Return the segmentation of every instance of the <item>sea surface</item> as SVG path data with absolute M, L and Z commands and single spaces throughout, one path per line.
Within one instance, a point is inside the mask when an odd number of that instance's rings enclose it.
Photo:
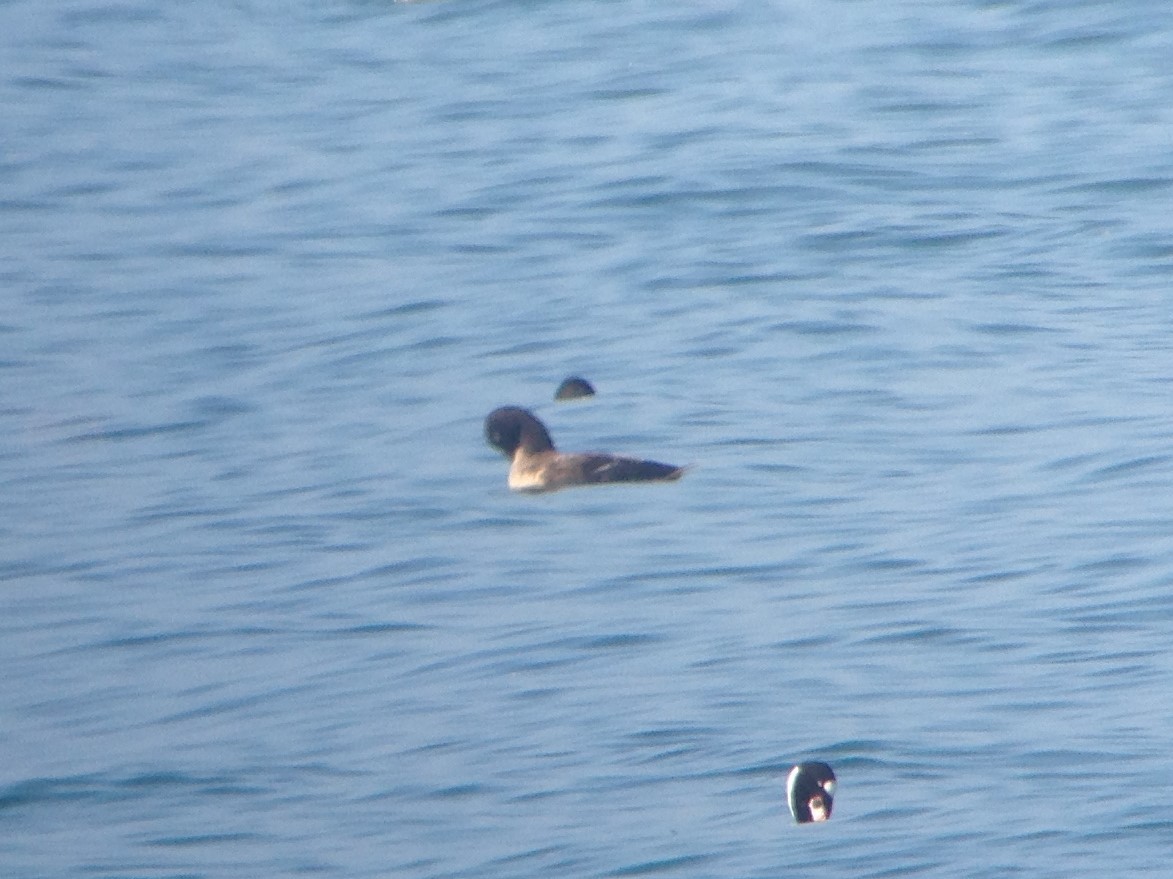
M 1173 5 L 1138 0 L 645 2 L 4 0 L 0 19 L 0 877 L 19 879 L 733 877 L 1038 877 L 1169 876 L 1173 832 Z M 506 489 L 507 462 L 483 441 L 484 415 L 505 403 L 532 407 L 564 449 L 613 451 L 693 466 L 681 483 L 521 495 Z M 783 802 L 786 770 L 804 758 L 830 761 L 841 782 L 830 823 L 795 826 Z M 589 401 L 554 403 L 555 386 L 577 373 L 599 389 Z

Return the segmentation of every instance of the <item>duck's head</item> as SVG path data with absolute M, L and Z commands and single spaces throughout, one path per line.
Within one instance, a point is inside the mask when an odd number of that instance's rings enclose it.
M 822 762 L 806 762 L 793 766 L 787 778 L 787 800 L 790 811 L 797 823 L 806 823 L 830 820 L 836 783 L 836 778 L 831 766 Z
M 519 448 L 531 453 L 551 451 L 555 448 L 549 433 L 539 419 L 527 409 L 509 406 L 496 409 L 487 416 L 484 428 L 487 442 L 499 450 L 508 458 L 512 459 Z
M 555 392 L 555 400 L 571 400 L 595 395 L 595 389 L 587 380 L 577 376 L 570 376 L 563 381 Z

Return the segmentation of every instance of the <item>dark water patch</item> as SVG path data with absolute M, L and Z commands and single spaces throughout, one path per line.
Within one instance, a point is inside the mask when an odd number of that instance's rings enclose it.
M 673 179 L 663 175 L 635 175 L 618 179 L 608 180 L 598 185 L 597 191 L 604 192 L 616 192 L 625 193 L 632 189 L 641 189 L 658 188 L 667 191 L 673 184 Z
M 515 700 L 527 702 L 534 701 L 548 701 L 557 697 L 563 692 L 560 688 L 543 687 L 516 691 L 509 697 Z
M 276 255 L 281 248 L 277 242 L 258 238 L 255 243 L 247 244 L 226 241 L 216 242 L 211 241 L 174 244 L 161 248 L 163 255 L 168 258 L 189 259 L 206 259 L 210 260 L 262 258 Z
M 898 866 L 875 868 L 871 866 L 878 861 L 874 858 L 866 860 L 869 866 L 861 866 L 860 879 L 899 879 L 903 877 L 926 875 L 932 876 L 944 874 L 953 862 L 950 860 L 930 859 L 918 854 L 912 863 L 902 863 Z M 917 809 L 914 813 L 903 816 L 906 818 L 919 817 L 927 813 L 927 809 Z M 1007 874 L 997 871 L 1002 868 L 991 868 L 988 874 L 993 879 Z M 973 875 L 975 879 L 986 874 L 976 871 Z
M 532 528 L 534 523 L 532 518 L 509 517 L 503 516 L 489 516 L 475 520 L 469 527 L 475 529 L 485 529 L 490 530 L 503 529 L 512 530 L 520 528 Z
M 1152 618 L 1145 610 L 1128 608 L 1121 610 L 1107 610 L 1075 614 L 1065 619 L 1068 624 L 1065 628 L 1071 633 L 1084 635 L 1135 632 L 1148 632 L 1152 625 Z M 1109 661 L 1109 656 L 1103 656 L 1101 661 Z
M 458 669 L 472 669 L 482 676 L 488 676 L 504 673 L 531 672 L 558 669 L 581 663 L 586 658 L 582 655 L 543 656 L 538 658 L 529 658 L 534 648 L 510 648 L 500 650 L 480 651 L 455 655 L 442 659 L 423 663 L 404 672 L 405 677 L 426 677 Z
M 499 867 L 539 860 L 546 860 L 552 857 L 566 858 L 568 850 L 566 846 L 558 845 L 547 845 L 499 857 L 488 861 L 486 866 L 493 867 Z M 563 870 L 572 868 L 575 860 L 567 859 L 559 863 L 550 865 L 547 869 L 555 870 L 554 875 L 562 874 Z
M 1114 682 L 1113 685 L 1123 685 L 1123 682 L 1138 683 L 1147 680 L 1156 680 L 1159 674 L 1154 669 L 1152 661 L 1155 657 L 1155 653 L 1143 656 L 1144 662 L 1104 669 L 1093 669 L 1088 674 L 1089 680 L 1104 680 Z M 1105 657 L 1105 661 L 1118 661 L 1121 657 L 1115 656 L 1113 657 Z
M 48 197 L 55 199 L 81 199 L 104 195 L 117 189 L 117 185 L 112 182 L 104 182 L 86 181 L 68 184 L 57 187 L 47 192 Z M 108 251 L 75 251 L 69 254 L 70 258 L 85 261 L 104 261 L 124 258 L 121 254 Z
M 203 776 L 174 772 L 152 772 L 122 777 L 96 774 L 55 778 L 42 778 L 25 780 L 0 789 L 0 811 L 64 803 L 107 803 L 139 799 L 146 793 L 153 796 L 168 796 L 177 792 L 220 797 L 252 797 L 266 788 L 253 784 L 242 784 L 238 780 L 225 776 Z
M 443 218 L 450 218 L 459 220 L 484 221 L 503 212 L 507 208 L 503 206 L 459 206 L 444 208 L 436 211 L 435 216 Z
M 1082 182 L 1061 187 L 1056 191 L 1063 193 L 1074 193 L 1104 195 L 1126 195 L 1150 192 L 1161 193 L 1173 186 L 1173 178 L 1163 177 L 1125 177 L 1109 179 L 1087 180 Z
M 1047 48 L 1062 51 L 1077 51 L 1082 54 L 1086 49 L 1107 46 L 1121 43 L 1129 39 L 1132 35 L 1130 31 L 1123 29 L 1111 30 L 1104 29 L 1091 32 L 1085 31 L 1071 32 L 1063 35 L 1042 39 L 1041 44 Z
M 166 18 L 162 12 L 147 5 L 107 2 L 71 10 L 61 13 L 61 20 L 71 28 L 94 24 L 136 24 L 165 22 Z
M 877 333 L 877 327 L 869 324 L 848 320 L 807 320 L 801 321 L 793 320 L 782 322 L 772 325 L 769 329 L 801 336 L 818 337 L 855 336 Z
M 1085 477 L 1084 481 L 1092 483 L 1100 483 L 1112 481 L 1132 474 L 1137 471 L 1147 470 L 1167 464 L 1173 457 L 1168 455 L 1145 455 L 1122 461 L 1094 470 Z
M 1128 822 L 1122 828 L 1151 833 L 1155 833 L 1163 839 L 1168 839 L 1170 834 L 1173 830 L 1173 819 L 1153 819 Z M 1103 842 L 1119 838 L 1120 829 L 1115 828 L 1106 828 L 1102 831 L 1090 833 L 1088 839 Z
M 825 759 L 845 768 L 875 768 L 884 767 L 895 768 L 901 765 L 898 755 L 901 751 L 890 742 L 863 739 L 834 742 L 815 750 Z
M 1113 252 L 1124 256 L 1142 258 L 1140 259 L 1166 261 L 1173 258 L 1173 245 L 1165 235 L 1135 235 L 1118 243 Z
M 980 112 L 986 109 L 983 105 L 964 102 L 957 103 L 926 100 L 904 100 L 888 102 L 877 102 L 875 109 L 877 113 L 902 114 L 920 117 L 930 116 L 936 114 L 945 114 L 954 115 L 960 112 Z
M 689 348 L 686 354 L 686 356 L 709 359 L 717 359 L 735 355 L 741 352 L 741 346 L 713 344 L 708 345 L 702 345 Z
M 74 576 L 78 577 L 89 576 L 99 580 L 108 579 L 110 575 L 108 571 L 104 570 L 101 562 L 95 560 L 77 561 L 58 561 L 48 558 L 32 558 L 0 563 L 0 582 L 34 577 L 53 576 Z
M 215 523 L 239 516 L 241 507 L 212 507 L 195 504 L 190 498 L 183 501 L 174 501 L 164 504 L 146 506 L 126 518 L 126 522 L 134 524 L 161 523 L 171 521 L 197 520 L 211 526 Z
M 678 292 L 683 290 L 700 292 L 719 291 L 726 288 L 731 274 L 728 270 L 708 272 L 702 277 L 688 276 L 667 272 L 639 282 L 639 288 L 650 293 Z M 663 304 L 660 308 L 659 316 L 666 318 L 689 315 L 695 313 L 695 307 L 678 301 Z M 735 322 L 732 327 L 750 327 L 757 330 L 758 318 L 753 318 L 743 321 Z M 730 330 L 726 323 L 719 332 L 726 335 Z M 803 276 L 797 275 L 789 279 L 795 281 L 802 280 Z M 751 286 L 753 282 L 738 286 Z M 787 283 L 784 280 L 777 283 Z M 766 284 L 775 282 L 762 282 Z
M 1074 455 L 1066 455 L 1050 460 L 1042 462 L 1037 465 L 1039 470 L 1044 472 L 1055 471 L 1081 470 L 1103 457 L 1102 453 L 1096 452 L 1094 453 L 1082 453 Z
M 63 441 L 69 443 L 112 442 L 132 441 L 147 438 L 162 438 L 174 434 L 194 433 L 206 427 L 208 422 L 202 420 L 179 420 L 171 422 L 96 430 L 68 437 Z
M 418 340 L 401 346 L 400 351 L 418 354 L 429 353 L 449 349 L 460 346 L 464 340 L 458 337 L 443 334 L 439 334 L 434 336 Z
M 785 284 L 800 280 L 800 276 L 793 272 L 772 271 L 774 272 L 740 273 L 730 274 L 713 286 L 720 287 L 734 287 Z M 753 325 L 754 321 L 744 321 L 745 325 Z
M 380 581 L 393 580 L 395 585 L 416 585 L 436 582 L 438 578 L 443 578 L 460 566 L 457 558 L 446 556 L 422 556 L 381 565 L 365 570 L 348 579 L 376 580 Z M 320 585 L 319 581 L 310 581 L 302 586 L 309 587 Z
M 930 234 L 908 234 L 904 236 L 907 246 L 921 250 L 943 250 L 987 241 L 1007 236 L 1008 232 L 1001 230 L 984 230 L 977 231 Z
M 356 504 L 345 509 L 333 511 L 330 515 L 341 520 L 349 520 L 361 522 L 382 522 L 390 525 L 397 522 L 430 523 L 448 520 L 454 515 L 452 506 L 433 506 L 427 503 L 426 499 L 417 498 L 411 504 L 397 503 L 391 499 L 380 497 L 377 501 L 361 506 Z M 349 484 L 355 488 L 353 494 L 336 494 L 335 497 L 365 497 L 369 489 L 369 480 L 382 474 L 382 470 L 377 470 L 370 476 L 364 476 Z M 380 461 L 379 468 L 384 465 Z
M 78 76 L 48 76 L 26 75 L 15 76 L 10 80 L 17 89 L 26 89 L 32 91 L 67 92 L 72 91 L 85 91 L 91 89 L 93 85 L 93 73 L 89 73 Z M 48 206 L 46 202 L 27 205 L 36 208 Z
M 642 647 L 662 642 L 664 638 L 645 633 L 618 633 L 618 634 L 595 637 L 582 640 L 581 645 L 582 649 L 591 650 L 603 650 L 626 649 Z
M 572 651 L 577 654 L 630 650 L 636 650 L 660 643 L 665 639 L 654 635 L 639 633 L 620 633 L 613 635 L 605 635 L 585 637 L 574 636 L 548 641 L 531 643 L 511 648 L 506 653 L 516 656 L 538 653 L 554 653 Z
M 489 601 L 505 601 L 528 597 L 527 588 L 516 583 L 470 586 L 460 574 L 454 572 L 451 576 L 413 583 L 399 584 L 408 587 L 406 595 L 397 599 L 407 605 L 426 607 L 436 606 L 441 608 L 451 606 L 453 602 Z M 440 588 L 450 583 L 457 584 L 446 588 Z
M 381 320 L 387 318 L 391 318 L 431 314 L 451 306 L 450 301 L 438 299 L 420 299 L 362 314 L 358 319 L 364 322 Z
M 413 755 L 454 754 L 463 750 L 468 746 L 465 738 L 439 738 L 425 743 L 416 747 L 408 748 L 402 752 L 406 755 Z
M 1010 322 L 996 322 L 994 323 L 979 323 L 970 325 L 973 331 L 984 335 L 999 337 L 1018 336 L 1060 332 L 1053 328 L 1031 324 Z
M 1149 557 L 1144 557 L 1121 554 L 1116 554 L 1105 558 L 1089 560 L 1073 567 L 1071 571 L 1099 575 L 1113 575 L 1127 573 L 1150 566 L 1153 560 Z
M 1021 756 L 1022 765 L 1045 778 L 1055 778 L 1073 775 L 1081 777 L 1097 767 L 1110 774 L 1109 766 L 1126 764 L 1129 759 L 1120 754 L 1107 751 L 1085 751 L 1070 749 L 1057 748 L 1024 751 Z
M 881 573 L 903 572 L 925 567 L 927 563 L 924 559 L 876 556 L 862 559 L 854 559 L 841 563 L 841 567 L 847 570 Z
M 553 351 L 557 350 L 560 344 L 556 339 L 517 342 L 511 345 L 482 352 L 476 355 L 480 358 L 512 358 L 520 356 Z
M 743 468 L 748 472 L 753 472 L 792 476 L 803 472 L 807 469 L 799 465 L 776 462 L 778 463 L 763 462 L 750 462 Z M 777 440 L 774 445 L 780 445 L 785 443 L 785 440 Z M 840 501 L 844 502 L 848 500 L 844 498 Z
M 665 745 L 692 745 L 699 739 L 713 737 L 720 733 L 716 728 L 684 725 L 660 727 L 643 730 L 630 734 L 626 738 L 635 744 L 661 747 Z
M 236 697 L 217 699 L 190 709 L 160 716 L 156 722 L 161 726 L 178 725 L 192 720 L 203 719 L 227 715 L 248 714 L 251 710 L 268 703 L 302 694 L 308 694 L 314 690 L 310 684 L 297 684 L 289 686 L 268 688 L 265 692 Z M 196 701 L 208 689 L 204 687 L 191 688 L 186 694 L 188 703 Z
M 951 627 L 922 623 L 910 623 L 902 624 L 898 631 L 892 631 L 860 638 L 858 642 L 868 644 L 887 644 L 908 643 L 912 644 L 941 643 L 962 646 L 973 644 L 981 640 L 976 636 Z
M 433 675 L 459 669 L 470 670 L 481 676 L 541 671 L 569 667 L 591 661 L 596 654 L 608 654 L 615 651 L 637 651 L 662 642 L 663 638 L 654 635 L 637 633 L 622 633 L 615 635 L 585 636 L 574 635 L 552 639 L 531 639 L 498 647 L 453 653 L 444 657 L 423 662 L 409 672 L 413 675 Z
M 1041 653 L 1037 657 L 1037 661 L 1041 664 L 1080 664 L 1100 666 L 1106 662 L 1117 663 L 1121 661 L 1134 661 L 1139 662 L 1152 657 L 1153 652 L 1123 651 L 1118 652 L 1080 649 L 1067 650 Z M 1114 667 L 1101 669 L 1105 671 L 1115 671 Z M 1092 674 L 1098 673 L 1093 670 Z
M 238 416 L 257 412 L 259 407 L 239 397 L 213 395 L 200 397 L 191 401 L 189 408 L 205 422 L 209 424 L 218 424 Z M 220 346 L 209 351 L 216 356 L 227 355 L 236 360 L 242 360 L 252 355 L 252 349 L 245 346 Z
M 780 641 L 769 645 L 774 649 L 781 651 L 793 651 L 817 650 L 831 647 L 840 640 L 836 637 L 813 635 Z
M 19 782 L 0 789 L 0 811 L 58 802 L 82 802 L 92 800 L 105 800 L 109 798 L 108 788 L 98 783 L 92 778 L 78 777 L 55 779 L 36 779 Z
M 495 788 L 484 784 L 476 783 L 467 783 L 433 790 L 427 794 L 428 798 L 444 801 L 466 799 L 489 795 L 495 792 Z
M 656 584 L 664 582 L 685 583 L 698 580 L 711 581 L 715 584 L 728 579 L 752 582 L 770 582 L 790 570 L 791 566 L 784 564 L 770 563 L 758 565 L 733 565 L 717 567 L 698 566 L 694 568 L 653 570 L 627 574 L 585 587 L 584 591 L 605 591 L 617 588 L 624 588 L 639 584 Z M 691 591 L 697 587 L 681 585 L 680 589 Z
M 379 636 L 391 634 L 414 633 L 435 630 L 434 626 L 420 623 L 396 622 L 373 623 L 333 629 L 322 630 L 321 634 L 333 636 L 338 635 L 350 637 L 364 637 Z
M 207 639 L 219 637 L 234 640 L 242 639 L 246 640 L 278 634 L 277 630 L 264 628 L 254 628 L 225 632 L 187 631 L 162 632 L 140 635 L 118 637 L 57 651 L 59 653 L 83 652 L 87 653 L 93 650 L 131 650 L 153 654 L 159 647 L 206 641 Z
M 924 138 L 914 143 L 909 144 L 904 148 L 910 151 L 964 151 L 976 148 L 990 147 L 999 143 L 996 138 L 974 134 L 967 136 L 952 136 Z
M 676 764 L 683 760 L 698 754 L 703 750 L 698 744 L 688 745 L 683 745 L 663 748 L 653 753 L 646 754 L 638 758 L 630 759 L 624 761 L 633 766 L 648 767 L 663 763 Z M 679 780 L 674 772 L 671 781 Z
M 983 427 L 966 431 L 970 436 L 990 436 L 994 437 L 1005 436 L 1013 436 L 1031 434 L 1054 429 L 1054 424 L 1009 424 L 1003 423 Z
M 281 628 L 270 626 L 246 626 L 217 629 L 201 628 L 183 631 L 158 632 L 139 635 L 122 636 L 66 646 L 49 652 L 44 656 L 63 656 L 77 653 L 88 654 L 94 651 L 131 651 L 153 656 L 161 648 L 189 645 L 189 654 L 212 642 L 226 642 L 245 650 L 259 650 L 265 640 L 310 637 L 329 639 L 340 637 L 367 638 L 432 631 L 436 627 L 423 623 L 389 621 L 350 626 L 332 627 L 303 627 Z M 251 606 L 257 608 L 272 608 L 267 602 L 254 602 Z
M 260 841 L 267 838 L 259 834 L 238 832 L 234 833 L 203 834 L 180 836 L 172 836 L 155 838 L 144 841 L 146 845 L 165 848 L 181 848 L 207 846 L 216 846 L 228 843 Z
M 800 241 L 803 247 L 819 252 L 833 254 L 866 249 L 883 242 L 886 238 L 873 230 L 844 230 L 832 232 L 809 233 L 801 236 Z
M 683 855 L 676 857 L 643 862 L 619 868 L 604 875 L 616 877 L 625 877 L 651 875 L 698 867 L 715 859 L 713 855 Z

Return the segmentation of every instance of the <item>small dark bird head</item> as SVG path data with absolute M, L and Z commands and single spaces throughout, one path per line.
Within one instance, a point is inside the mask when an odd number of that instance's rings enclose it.
M 789 808 L 797 824 L 830 820 L 836 783 L 836 778 L 831 766 L 822 762 L 805 762 L 792 767 L 787 779 L 787 798 Z
M 586 380 L 577 376 L 566 377 L 557 390 L 555 396 L 555 400 L 569 400 L 592 396 L 595 394 L 595 388 Z
M 518 407 L 503 407 L 495 410 L 487 416 L 484 428 L 487 442 L 499 450 L 507 457 L 512 459 L 519 447 L 530 453 L 554 450 L 554 445 L 550 436 L 544 425 L 528 410 Z

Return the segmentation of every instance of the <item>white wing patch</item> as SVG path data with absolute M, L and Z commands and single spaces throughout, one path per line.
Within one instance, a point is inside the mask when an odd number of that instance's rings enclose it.
M 797 820 L 798 818 L 795 806 L 795 786 L 802 767 L 795 765 L 788 775 L 786 784 L 787 802 L 793 818 Z

